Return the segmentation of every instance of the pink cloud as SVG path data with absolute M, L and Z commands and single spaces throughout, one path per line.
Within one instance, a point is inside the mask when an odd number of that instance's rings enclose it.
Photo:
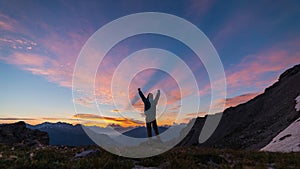
M 7 63 L 16 65 L 21 66 L 39 67 L 45 66 L 44 65 L 48 62 L 54 62 L 45 57 L 36 54 L 20 53 L 15 53 L 7 57 L 1 57 L 0 59 L 6 61 Z
M 57 61 L 46 56 L 42 56 L 37 54 L 27 53 L 16 52 L 6 57 L 0 57 L 0 60 L 2 60 L 10 64 L 16 65 L 23 70 L 29 71 L 33 74 L 38 75 L 45 77 L 48 81 L 59 84 L 60 85 L 66 87 L 71 87 L 72 71 L 72 69 L 69 70 L 65 70 L 64 66 L 62 65 Z
M 81 48 L 84 43 L 89 36 L 89 32 L 82 32 L 78 33 L 70 31 L 65 34 L 63 34 L 45 23 L 40 21 L 36 23 L 37 27 L 41 27 L 47 33 L 42 36 L 38 35 L 30 29 L 30 25 L 25 27 L 21 23 L 16 21 L 5 15 L 0 14 L 0 25 L 5 22 L 5 30 L 12 32 L 12 34 L 7 34 L 0 38 L 0 48 L 10 49 L 10 52 L 9 56 L 1 56 L 0 59 L 10 64 L 15 65 L 23 70 L 31 72 L 33 74 L 43 76 L 49 81 L 64 87 L 71 87 L 73 71 L 76 59 Z M 23 37 L 30 37 L 30 39 L 35 39 L 34 42 Z
M 246 56 L 236 67 L 232 68 L 234 70 L 227 73 L 227 86 L 233 88 L 247 86 L 253 86 L 261 89 L 266 87 L 275 80 L 276 77 L 267 78 L 265 75 L 271 72 L 279 73 L 288 68 L 300 62 L 300 51 L 294 52 L 288 52 L 292 49 L 272 49 L 267 50 L 257 54 L 251 55 Z
M 9 24 L 0 20 L 0 28 L 6 30 L 11 30 L 14 28 Z
M 93 107 L 95 104 L 95 98 L 91 96 L 84 96 L 86 97 L 77 98 L 73 100 L 73 102 L 84 106 L 87 107 Z
M 30 40 L 23 38 L 11 37 L 7 36 L 9 37 L 0 37 L 0 49 L 6 49 L 10 48 L 14 50 L 24 50 L 29 51 L 36 48 L 37 44 L 37 43 Z
M 225 107 L 235 106 L 239 104 L 247 101 L 254 97 L 262 91 L 267 87 L 276 81 L 281 73 L 285 70 L 295 65 L 300 63 L 300 48 L 299 44 L 300 40 L 299 38 L 297 39 L 293 39 L 289 41 L 281 42 L 266 50 L 261 51 L 255 54 L 248 55 L 243 58 L 239 64 L 230 67 L 230 70 L 226 70 L 227 78 L 226 76 L 227 86 L 227 93 L 231 94 L 241 92 L 246 92 L 250 89 L 252 93 L 239 96 L 226 100 Z M 202 89 L 198 92 L 201 96 L 210 94 L 211 85 L 207 85 Z M 222 103 L 219 100 L 216 105 Z M 211 107 L 214 108 L 214 106 Z
M 242 103 L 244 103 L 252 99 L 261 93 L 248 93 L 246 94 L 240 95 L 235 97 L 229 98 L 226 99 L 226 103 L 225 106 L 226 108 L 231 107 L 237 106 L 238 105 Z
M 36 41 L 37 42 L 31 42 L 27 40 L 16 38 L 3 38 L 3 42 L 11 46 L 12 50 L 12 54 L 8 56 L 0 58 L 2 60 L 10 64 L 16 65 L 21 69 L 30 72 L 35 75 L 43 76 L 49 81 L 57 84 L 61 86 L 71 88 L 73 71 L 77 56 L 82 46 L 89 36 L 89 32 L 74 33 L 76 32 L 69 32 L 63 35 L 55 30 L 56 29 L 42 22 L 36 23 L 48 34 L 44 34 L 42 38 L 37 36 L 35 33 L 23 27 L 21 31 L 18 27 L 18 32 L 22 32 Z M 129 52 L 127 48 L 123 48 L 114 56 L 106 57 L 100 65 L 96 80 L 96 89 L 95 93 L 97 97 L 97 101 L 101 104 L 111 104 L 113 103 L 110 83 L 115 69 L 118 64 L 123 58 L 123 53 Z M 144 73 L 142 78 L 137 79 L 136 83 L 133 83 L 134 92 L 130 92 L 130 100 L 136 95 L 136 89 L 139 87 L 143 88 L 155 73 L 149 71 L 148 74 Z M 74 99 L 75 102 L 85 106 L 93 105 L 94 101 L 94 94 L 90 92 L 90 96 L 86 96 L 79 99 Z M 157 88 L 163 88 L 167 89 L 170 88 L 175 89 L 173 85 L 173 81 L 169 79 L 166 79 L 152 86 L 150 90 Z M 179 91 L 167 91 L 170 93 L 168 101 L 168 105 L 181 99 Z M 24 49 L 31 50 L 37 48 L 42 52 L 34 53 L 37 51 L 31 51 L 31 53 L 25 52 Z M 86 79 L 84 74 L 81 75 L 81 80 L 88 83 L 90 79 Z M 138 108 L 143 109 L 140 102 Z M 27 44 L 23 48 L 23 44 Z M 188 90 L 183 92 L 188 93 Z M 16 48 L 12 47 L 16 45 Z
M 43 76 L 49 81 L 65 87 L 71 88 L 72 75 L 77 56 L 82 46 L 89 35 L 89 32 L 78 33 L 70 32 L 63 36 L 58 32 L 52 31 L 56 29 L 44 24 L 40 24 L 49 33 L 42 38 L 36 37 L 32 31 L 29 35 L 36 38 L 38 42 L 31 42 L 18 38 L 13 39 L 1 38 L 0 41 L 8 44 L 13 47 L 31 50 L 37 46 L 44 50 L 44 54 L 26 53 L 28 52 L 14 50 L 10 56 L 6 57 L 1 56 L 0 59 L 8 63 L 13 64 L 33 74 Z M 300 62 L 299 53 L 290 53 L 288 49 L 273 48 L 256 54 L 246 56 L 239 64 L 227 72 L 228 76 L 227 78 L 228 86 L 233 90 L 238 88 L 242 88 L 246 86 L 254 86 L 261 89 L 275 80 L 275 78 L 265 78 L 265 74 L 272 72 L 279 72 L 295 64 Z M 117 64 L 122 58 L 123 53 L 126 53 L 126 47 L 124 51 L 120 51 L 118 55 L 107 57 L 100 66 L 100 72 L 98 72 L 96 80 L 96 94 L 98 101 L 102 104 L 113 104 L 110 82 Z M 180 100 L 184 97 L 190 94 L 188 88 L 183 88 L 181 92 L 184 94 L 180 96 L 180 91 L 176 85 L 176 82 L 170 78 L 165 78 L 151 87 L 148 92 L 157 88 L 166 90 L 167 94 L 167 106 Z M 253 16 L 249 15 L 237 16 L 222 29 L 216 37 L 218 39 L 223 39 L 231 35 L 237 29 L 241 29 L 244 22 Z M 138 78 L 133 82 L 129 88 L 129 99 L 132 100 L 136 96 L 138 87 L 144 88 L 148 82 L 155 73 L 150 71 L 144 72 L 143 77 Z M 208 10 L 212 4 L 210 1 L 195 1 L 194 9 Z M 227 105 L 235 105 L 247 100 L 251 97 L 247 95 L 226 101 Z M 9 22 L 0 14 L 0 26 L 4 25 L 3 27 L 6 31 L 11 29 L 10 25 L 18 24 L 13 22 Z M 94 98 L 89 96 L 74 101 L 86 106 L 93 104 Z M 133 104 L 138 110 L 143 110 L 143 103 L 139 100 Z M 211 88 L 209 84 L 200 91 L 200 94 L 208 94 Z M 81 77 L 83 81 L 89 81 L 84 74 Z M 241 27 L 236 27 L 236 25 L 241 25 Z M 125 93 L 119 93 L 121 96 Z M 125 85 L 121 83 L 118 85 Z
M 231 98 L 221 99 L 217 100 L 213 106 L 212 104 L 212 109 L 214 109 L 214 108 L 219 106 L 220 104 L 224 104 L 225 101 L 225 107 L 224 107 L 225 109 L 229 107 L 234 107 L 238 105 L 246 102 L 252 99 L 262 93 L 248 93 L 246 94 L 245 94 L 237 96 Z
M 0 13 L 0 29 L 8 31 L 16 31 L 16 28 L 18 28 L 18 26 L 21 26 L 17 24 L 17 21 L 16 21 L 10 17 L 6 15 Z
M 200 116 L 204 116 L 208 113 L 204 112 L 198 112 L 196 113 L 189 113 L 185 115 L 191 117 Z

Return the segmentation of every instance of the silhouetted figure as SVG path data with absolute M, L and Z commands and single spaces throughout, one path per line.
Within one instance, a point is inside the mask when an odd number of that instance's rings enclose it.
M 141 98 L 144 103 L 144 112 L 146 116 L 145 121 L 146 119 L 146 125 L 147 129 L 148 137 L 152 137 L 152 133 L 151 126 L 152 125 L 156 135 L 159 135 L 159 133 L 156 120 L 156 106 L 158 102 L 160 95 L 160 91 L 159 89 L 156 95 L 155 99 L 153 99 L 153 94 L 151 93 L 148 94 L 147 99 L 144 95 L 140 89 L 141 88 L 138 88 L 138 92 Z

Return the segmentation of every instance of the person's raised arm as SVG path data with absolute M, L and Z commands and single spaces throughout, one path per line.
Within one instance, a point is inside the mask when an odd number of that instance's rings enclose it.
M 156 105 L 158 101 L 160 96 L 160 90 L 158 90 L 156 96 L 154 100 L 154 101 Z
M 140 88 L 138 88 L 138 92 L 143 102 L 147 101 L 146 100 L 146 97 L 145 97 Z

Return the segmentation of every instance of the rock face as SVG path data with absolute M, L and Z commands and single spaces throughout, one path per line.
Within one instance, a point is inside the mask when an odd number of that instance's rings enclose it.
M 37 130 L 33 130 L 26 128 L 26 126 L 25 122 L 21 121 L 16 123 L 10 124 L 6 124 L 1 126 L 0 129 L 0 143 L 11 145 L 16 144 L 23 144 L 31 146 L 34 145 L 48 145 L 49 143 L 49 138 L 48 133 Z
M 277 135 L 286 128 L 293 122 L 300 117 L 300 113 L 295 110 L 295 99 L 300 93 L 300 65 L 296 65 L 286 71 L 280 76 L 278 81 L 266 89 L 264 93 L 243 104 L 241 104 L 235 107 L 231 107 L 225 110 L 220 123 L 213 135 L 203 144 L 199 145 L 198 138 L 206 117 L 198 117 L 196 120 L 194 125 L 188 135 L 182 141 L 179 145 L 197 145 L 207 147 L 229 148 L 238 149 L 251 149 L 258 150 L 265 146 Z

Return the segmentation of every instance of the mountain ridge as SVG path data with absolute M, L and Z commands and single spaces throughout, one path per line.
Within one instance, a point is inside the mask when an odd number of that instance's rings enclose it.
M 195 121 L 194 125 L 187 135 L 179 144 L 179 146 L 184 146 L 195 145 L 205 147 L 227 148 L 240 149 L 245 149 L 258 150 L 266 145 L 277 135 L 291 124 L 295 120 L 300 117 L 300 113 L 296 111 L 294 107 L 295 106 L 294 99 L 300 94 L 300 64 L 299 64 L 283 72 L 279 77 L 278 81 L 269 87 L 265 89 L 264 93 L 259 95 L 245 103 L 238 105 L 234 107 L 230 107 L 224 110 L 222 118 L 216 130 L 208 140 L 202 144 L 198 144 L 198 138 L 206 118 L 207 117 L 198 117 Z

